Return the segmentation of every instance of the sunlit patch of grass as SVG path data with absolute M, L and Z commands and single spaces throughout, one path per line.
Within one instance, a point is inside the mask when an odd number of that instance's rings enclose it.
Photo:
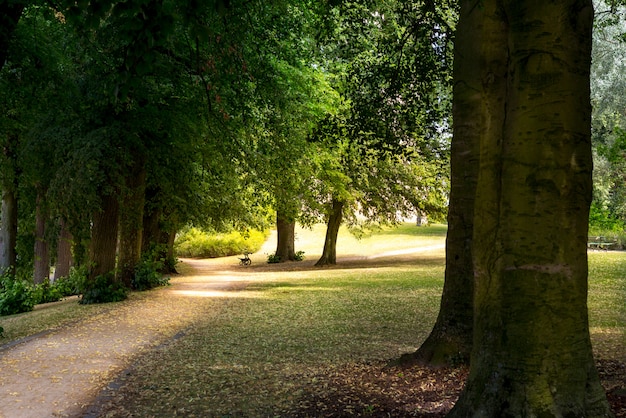
M 254 279 L 241 292 L 257 295 L 255 299 L 235 297 L 220 300 L 185 336 L 152 355 L 140 360 L 127 385 L 117 394 L 125 400 L 109 405 L 115 416 L 129 412 L 138 416 L 166 416 L 174 411 L 190 416 L 270 416 L 278 414 L 296 401 L 302 388 L 302 373 L 345 364 L 383 361 L 415 349 L 428 334 L 436 318 L 443 281 L 443 263 L 423 265 L 381 267 L 377 269 L 351 268 L 334 270 L 272 271 L 253 273 Z
M 589 252 L 589 294 L 588 299 L 590 324 L 592 340 L 597 358 L 620 358 L 626 361 L 626 252 Z

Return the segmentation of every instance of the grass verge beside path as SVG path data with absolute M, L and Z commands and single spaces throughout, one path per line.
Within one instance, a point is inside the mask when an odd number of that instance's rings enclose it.
M 372 261 L 354 261 L 332 269 L 315 269 L 303 264 L 292 264 L 287 267 L 261 266 L 246 270 L 247 287 L 225 296 L 222 307 L 204 318 L 184 337 L 141 359 L 126 378 L 124 386 L 102 408 L 106 417 L 159 417 L 163 416 L 208 417 L 324 417 L 359 416 L 429 417 L 444 416 L 456 400 L 466 376 L 466 369 L 386 369 L 386 360 L 415 349 L 428 334 L 436 317 L 443 280 L 444 261 L 442 250 L 436 254 L 399 257 L 376 264 Z M 590 303 L 592 334 L 603 380 L 618 417 L 626 417 L 624 337 L 626 321 L 624 317 L 626 253 L 591 253 Z M 406 242 L 409 236 L 395 233 L 391 237 Z

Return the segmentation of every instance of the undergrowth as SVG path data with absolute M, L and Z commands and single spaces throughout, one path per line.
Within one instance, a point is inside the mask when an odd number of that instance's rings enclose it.
M 247 253 L 251 254 L 257 252 L 261 247 L 268 236 L 268 232 L 253 230 L 243 233 L 236 231 L 224 234 L 210 233 L 203 231 L 198 228 L 189 228 L 177 236 L 175 247 L 177 255 L 181 257 L 200 258 L 212 258 L 229 256 Z

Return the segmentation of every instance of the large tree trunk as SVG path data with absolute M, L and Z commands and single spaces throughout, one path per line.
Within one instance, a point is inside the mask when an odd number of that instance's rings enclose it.
M 91 239 L 89 249 L 89 261 L 90 265 L 89 278 L 91 280 L 100 275 L 106 274 L 115 270 L 116 264 L 116 256 L 118 233 L 119 204 L 116 196 L 112 195 L 102 196 L 102 203 L 101 210 L 94 213 L 92 223 Z
M 339 231 L 342 221 L 343 210 L 344 202 L 334 199 L 333 198 L 331 212 L 329 216 L 324 246 L 323 253 L 319 260 L 314 264 L 317 266 L 332 265 L 336 265 L 336 245 Z
M 2 193 L 2 200 L 0 212 L 0 274 L 7 272 L 15 273 L 16 259 L 17 256 L 16 251 L 18 217 L 17 210 L 17 198 L 15 193 L 11 190 L 4 190 Z
M 474 59 L 478 53 L 480 26 L 470 11 L 472 2 L 464 1 L 461 5 L 462 18 L 457 26 L 455 47 L 453 113 L 454 127 L 451 154 L 451 185 L 448 215 L 448 230 L 446 240 L 446 263 L 445 280 L 438 318 L 429 336 L 416 352 L 402 357 L 399 362 L 414 362 L 436 366 L 468 363 L 472 345 L 473 309 L 473 285 L 474 275 L 472 257 L 474 202 L 478 172 L 479 142 L 482 118 L 480 113 L 481 101 L 480 63 Z
M 36 200 L 35 227 L 34 260 L 34 267 L 33 280 L 36 285 L 50 279 L 50 263 L 49 246 L 46 237 L 47 212 L 42 194 L 42 192 L 38 192 Z
M 561 2 L 484 0 L 476 3 L 473 13 L 483 13 L 482 54 L 478 57 L 485 66 L 483 77 L 485 130 L 481 140 L 480 174 L 477 187 L 474 223 L 475 316 L 470 373 L 466 388 L 451 413 L 451 417 L 554 416 L 612 416 L 596 371 L 592 355 L 587 316 L 587 225 L 592 186 L 591 171 L 589 76 L 591 45 L 592 6 L 589 0 L 569 0 Z M 502 96 L 501 85 L 506 85 L 506 94 Z
M 141 258 L 144 204 L 145 202 L 146 170 L 142 160 L 135 163 L 133 168 L 128 175 L 126 179 L 126 189 L 124 193 L 120 210 L 120 242 L 118 268 L 118 280 L 125 284 L 125 286 L 130 288 L 134 277 L 135 269 Z
M 277 247 L 275 255 L 279 258 L 280 262 L 293 261 L 296 259 L 295 248 L 295 221 L 286 217 L 281 211 L 277 211 Z
M 61 218 L 60 225 L 60 231 L 57 243 L 57 252 L 56 263 L 53 280 L 55 281 L 63 277 L 68 277 L 69 275 L 70 269 L 73 263 L 72 250 L 73 237 L 67 226 L 67 223 Z

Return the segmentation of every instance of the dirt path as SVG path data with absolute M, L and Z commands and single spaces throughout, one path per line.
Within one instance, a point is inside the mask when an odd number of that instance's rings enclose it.
M 80 417 L 100 392 L 122 371 L 130 366 L 134 358 L 147 349 L 163 343 L 191 325 L 207 308 L 206 298 L 192 297 L 199 295 L 215 295 L 232 288 L 238 279 L 236 269 L 231 273 L 222 271 L 226 266 L 200 260 L 184 260 L 195 270 L 193 274 L 175 279 L 172 286 L 135 296 L 130 300 L 103 313 L 66 327 L 0 349 L 0 418 Z

